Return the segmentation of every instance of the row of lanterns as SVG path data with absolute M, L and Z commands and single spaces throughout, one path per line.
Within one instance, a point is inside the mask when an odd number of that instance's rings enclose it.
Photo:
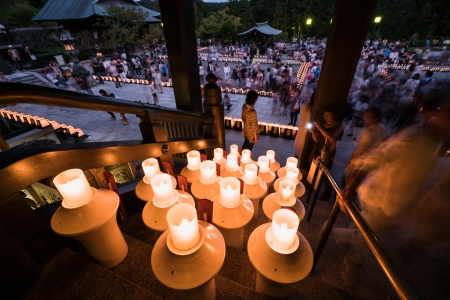
M 450 70 L 450 68 L 446 68 L 434 67 L 424 66 L 423 68 L 422 66 L 422 71 L 426 71 L 441 72 L 449 72 Z M 399 70 L 408 70 L 409 68 L 409 66 L 397 66 L 392 69 Z
M 270 223 L 261 225 L 251 233 L 248 243 L 248 255 L 257 272 L 256 291 L 278 298 L 286 297 L 289 290 L 289 285 L 306 277 L 312 268 L 313 258 L 311 247 L 298 230 L 300 222 L 305 214 L 304 206 L 297 198 L 304 194 L 305 188 L 300 181 L 302 176 L 297 167 L 298 160 L 293 157 L 288 158 L 285 166 L 281 168 L 274 151 L 270 150 L 253 162 L 251 150 L 240 150 L 237 145 L 231 145 L 229 154 L 221 148 L 214 149 L 214 159 L 201 161 L 203 156 L 197 151 L 187 152 L 187 165 L 181 172 L 187 182 L 179 181 L 180 190 L 176 189 L 176 181 L 172 174 L 162 173 L 157 160 L 153 158 L 145 159 L 142 164 L 145 175 L 136 188 L 136 196 L 146 203 L 142 213 L 143 220 L 147 227 L 163 233 L 155 244 L 151 257 L 151 267 L 157 279 L 170 288 L 179 290 L 182 299 L 215 299 L 214 277 L 223 265 L 227 246 L 240 250 L 243 246 L 244 226 L 258 215 L 259 202 L 263 199 L 262 208 Z M 54 178 L 54 184 L 63 198 L 62 205 L 52 218 L 51 225 L 56 233 L 77 239 L 84 245 L 92 257 L 105 267 L 110 268 L 118 264 L 126 257 L 128 247 L 118 227 L 115 217 L 119 203 L 118 195 L 110 190 L 98 190 L 90 187 L 82 170 L 73 169 L 62 172 Z M 290 276 L 288 280 L 284 280 L 260 267 L 262 263 Z M 268 188 L 274 186 L 275 193 L 268 194 Z M 208 268 L 198 268 L 202 265 Z
M 40 117 L 11 111 L 11 110 L 0 109 L 0 113 L 1 117 L 8 119 L 12 121 L 37 127 L 41 128 L 45 128 L 52 125 L 53 130 L 60 133 L 74 137 L 78 139 L 84 139 L 88 137 L 80 128 L 75 128 L 71 125 L 61 124 L 55 121 Z
M 228 54 L 220 54 L 220 57 L 234 59 L 239 58 L 237 59 L 245 57 L 244 56 L 244 54 L 236 54 L 233 56 L 232 56 Z M 254 55 L 254 58 L 259 59 L 257 58 L 264 59 L 264 62 L 268 61 L 267 60 L 267 55 Z M 200 55 L 202 56 L 202 60 L 206 61 L 207 59 L 208 54 L 206 53 L 201 53 Z M 288 56 L 287 59 L 292 60 L 297 60 L 300 58 L 296 58 L 292 56 Z M 228 61 L 226 60 L 221 60 L 219 57 L 219 60 L 224 61 Z M 231 60 L 234 61 L 240 61 L 238 60 Z M 272 61 L 271 59 L 270 61 Z
M 260 128 L 260 134 L 265 135 L 269 135 L 277 137 L 282 137 L 290 139 L 294 138 L 299 128 L 295 126 L 280 124 L 276 123 L 264 122 L 259 121 L 258 124 Z M 225 128 L 229 129 L 242 130 L 242 118 L 234 118 L 229 116 L 225 116 L 224 119 L 225 124 Z
M 424 64 L 429 65 L 450 65 L 450 62 L 448 61 L 426 61 L 426 63 Z
M 309 69 L 309 63 L 301 63 L 296 75 L 299 80 L 297 87 L 297 89 L 301 90 L 303 86 L 307 74 Z

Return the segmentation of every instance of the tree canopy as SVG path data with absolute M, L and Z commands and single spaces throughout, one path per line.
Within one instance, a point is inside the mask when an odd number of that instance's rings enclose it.
M 226 7 L 222 10 L 221 10 L 216 14 L 211 14 L 206 18 L 204 18 L 200 26 L 199 31 L 199 35 L 201 39 L 206 39 L 215 38 L 221 41 L 228 41 L 232 39 L 236 34 L 238 29 L 241 25 L 240 18 L 232 15 L 228 14 L 230 8 Z
M 138 45 L 141 37 L 142 29 L 144 22 L 148 15 L 148 12 L 138 8 L 126 8 L 112 4 L 107 11 L 107 16 L 98 19 L 97 26 L 103 27 L 103 31 L 106 36 L 107 46 L 114 49 L 116 47 L 120 45 L 128 53 L 131 47 Z
M 43 26 L 30 20 L 36 16 L 39 11 L 45 4 L 48 0 L 1 0 L 0 19 L 0 23 L 8 28 L 21 28 Z

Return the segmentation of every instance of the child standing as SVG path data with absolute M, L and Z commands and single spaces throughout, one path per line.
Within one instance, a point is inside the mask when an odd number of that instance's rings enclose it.
M 158 102 L 158 98 L 156 92 L 155 85 L 154 87 L 153 81 L 150 85 L 150 93 L 152 94 L 154 103 L 156 106 Z

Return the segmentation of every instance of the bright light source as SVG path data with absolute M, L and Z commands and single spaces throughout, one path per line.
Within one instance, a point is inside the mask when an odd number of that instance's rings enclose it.
M 307 19 L 306 23 L 307 25 L 311 25 L 312 23 L 312 19 L 310 18 L 308 19 Z
M 313 128 L 313 124 L 311 123 L 307 123 L 306 126 L 307 129 L 312 129 Z
M 375 23 L 379 23 L 381 21 L 381 17 L 376 17 L 374 20 Z

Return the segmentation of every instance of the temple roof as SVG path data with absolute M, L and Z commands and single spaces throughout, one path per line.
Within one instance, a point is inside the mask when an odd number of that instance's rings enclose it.
M 270 26 L 266 20 L 266 22 L 260 23 L 255 23 L 255 25 L 250 29 L 244 32 L 236 34 L 239 36 L 245 36 L 250 35 L 256 33 L 256 34 L 269 37 L 274 36 L 279 34 L 283 31 L 282 30 L 278 30 Z
M 142 9 L 144 11 L 148 12 L 148 16 L 145 21 L 151 23 L 162 22 L 158 19 L 154 17 L 160 16 L 160 13 L 146 8 L 137 4 L 131 0 L 55 0 L 49 0 L 39 12 L 32 20 L 40 22 L 49 21 L 53 21 L 55 22 L 89 18 L 89 17 L 97 15 L 98 16 L 105 16 L 108 9 L 111 4 L 128 8 Z

